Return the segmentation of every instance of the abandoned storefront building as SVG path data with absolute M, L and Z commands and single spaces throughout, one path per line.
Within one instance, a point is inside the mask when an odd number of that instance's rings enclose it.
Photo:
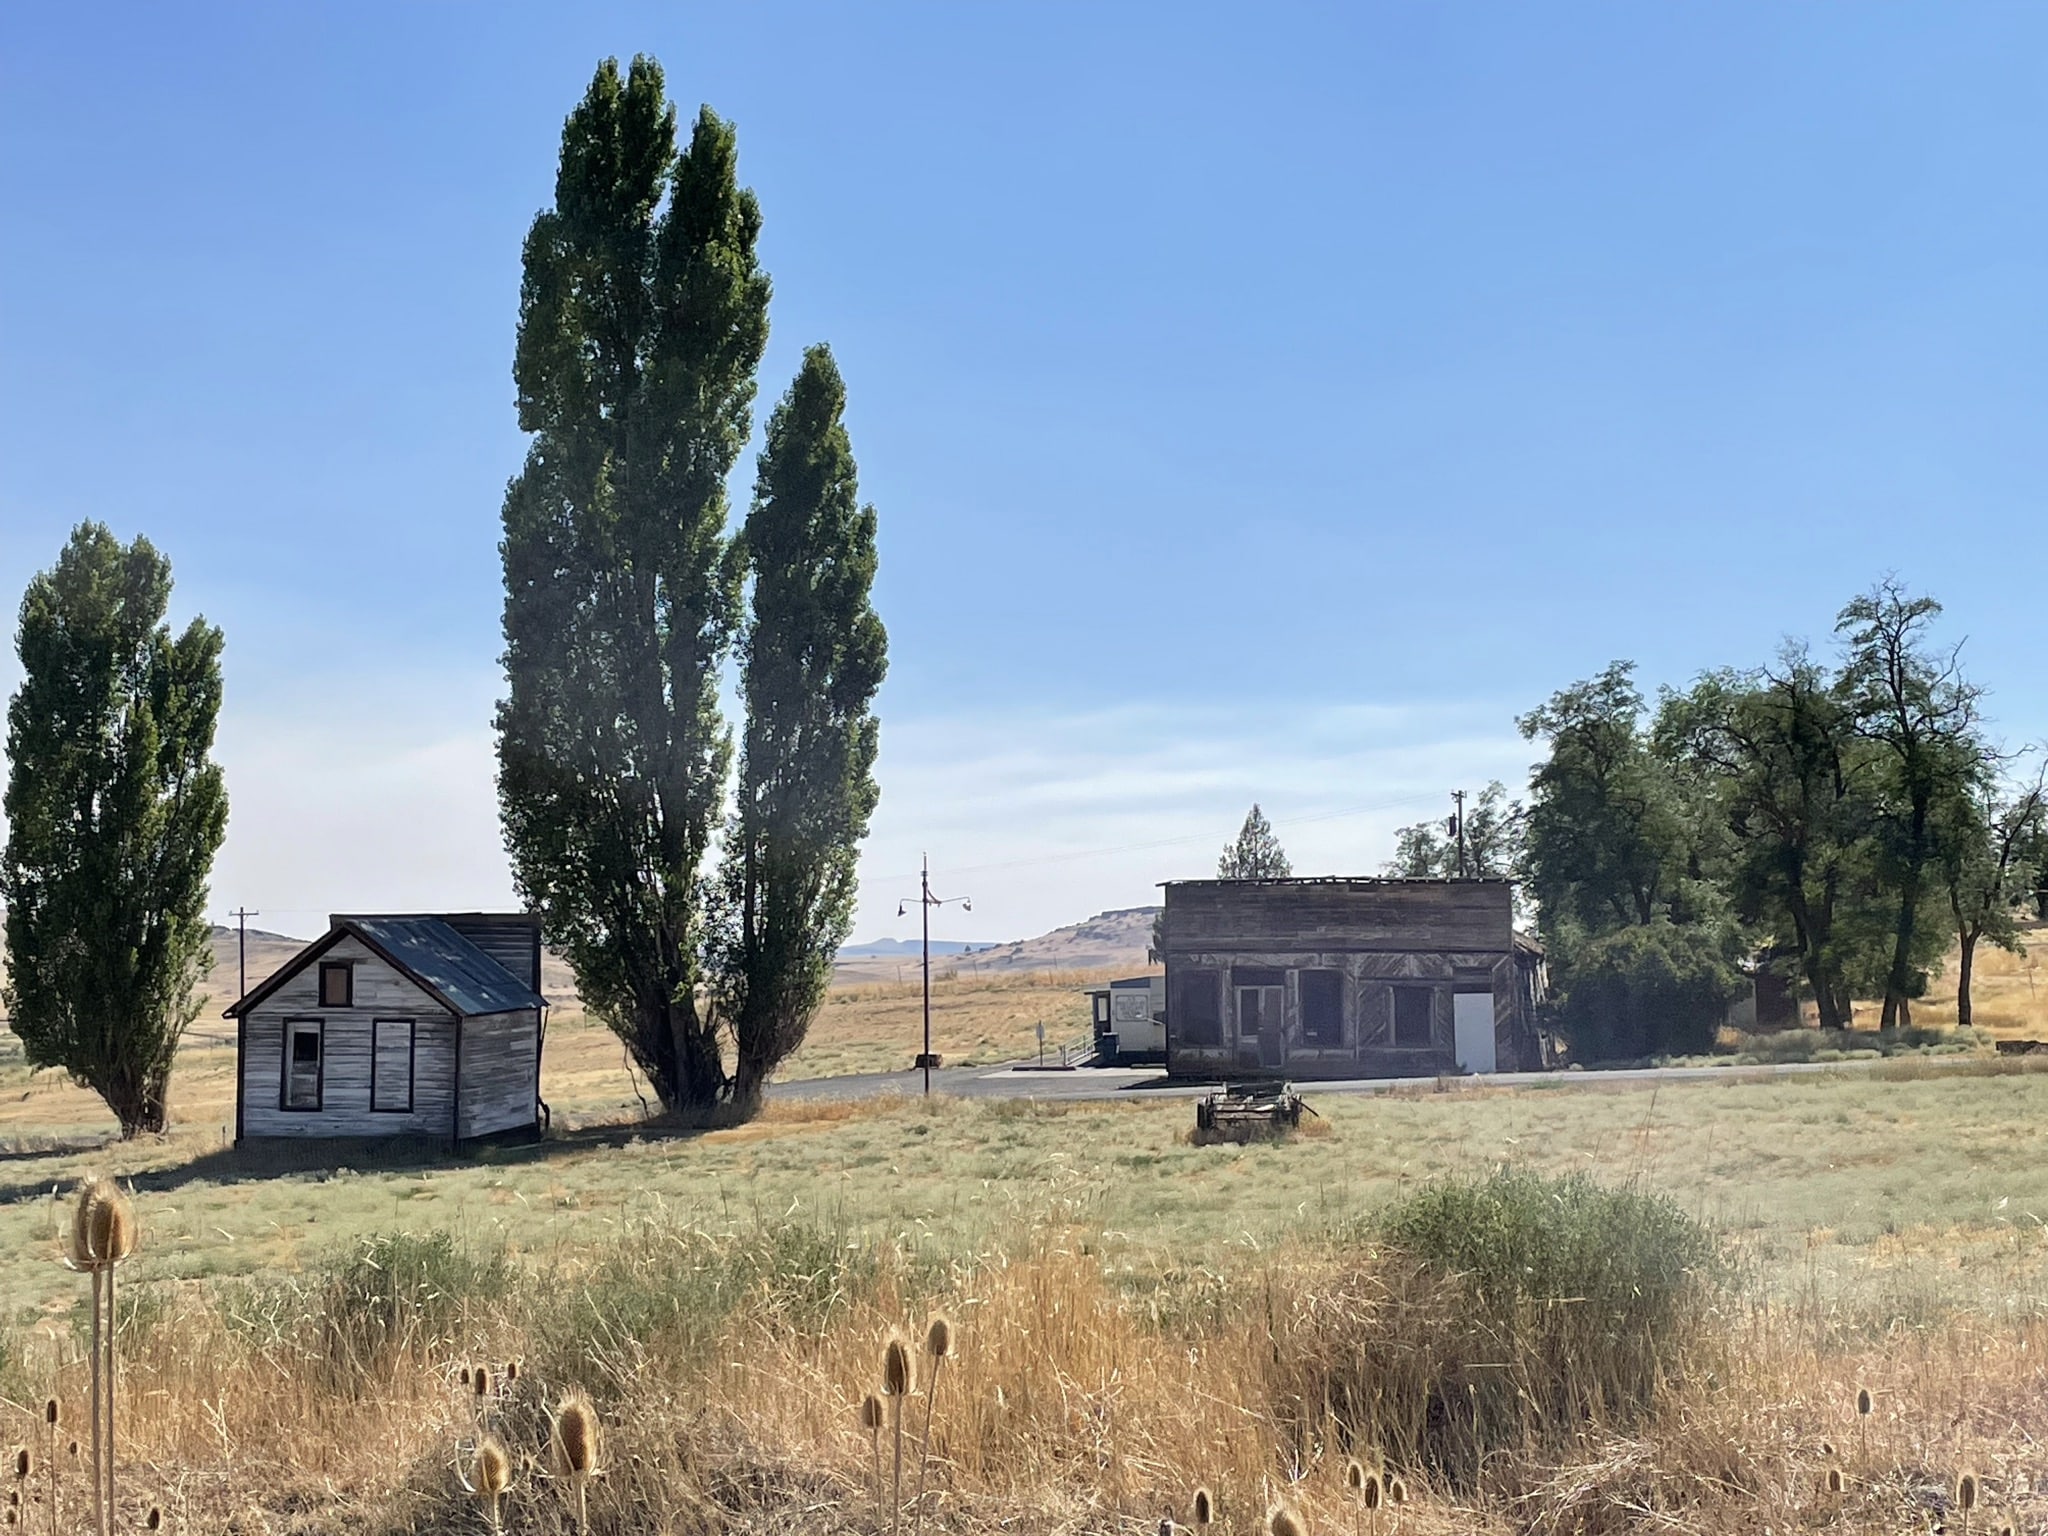
M 1370 878 L 1289 878 L 1167 882 L 1163 930 L 1168 1068 L 1174 1077 L 1269 1076 L 1333 1079 L 1539 1069 L 1548 1064 L 1536 1014 L 1545 988 L 1541 947 L 1514 929 L 1512 887 L 1507 881 Z

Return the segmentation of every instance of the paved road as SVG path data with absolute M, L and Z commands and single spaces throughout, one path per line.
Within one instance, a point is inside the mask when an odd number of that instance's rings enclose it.
M 1168 1083 L 1161 1067 L 1040 1069 L 1032 1062 L 1001 1065 L 946 1068 L 931 1073 L 931 1092 L 966 1097 L 1101 1100 L 1199 1096 L 1212 1090 L 1214 1083 Z M 1868 1069 L 1880 1062 L 1861 1060 L 1844 1062 L 1614 1069 L 1602 1071 L 1527 1072 L 1447 1079 L 1452 1086 L 1591 1088 L 1643 1083 L 1756 1080 Z M 892 1094 L 915 1095 L 923 1092 L 924 1074 L 913 1071 L 805 1080 L 772 1085 L 768 1096 L 779 1099 L 856 1099 Z M 1419 1087 L 1435 1079 L 1409 1077 L 1302 1082 L 1295 1086 L 1309 1093 L 1372 1094 Z M 1983 1059 L 1972 1056 L 1917 1058 L 1926 1066 L 1958 1065 Z

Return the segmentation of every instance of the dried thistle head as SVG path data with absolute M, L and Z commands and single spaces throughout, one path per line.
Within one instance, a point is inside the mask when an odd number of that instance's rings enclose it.
M 33 1459 L 32 1452 L 26 1445 L 17 1449 L 14 1470 L 17 1479 L 27 1479 L 33 1470 Z
M 1285 1504 L 1276 1504 L 1268 1513 L 1266 1523 L 1267 1536 L 1307 1536 L 1305 1524 L 1297 1512 Z
M 1856 1396 L 1856 1412 L 1859 1417 L 1869 1417 L 1874 1410 L 1874 1401 L 1870 1390 L 1866 1387 L 1859 1386 Z
M 915 1368 L 912 1353 L 901 1331 L 892 1330 L 885 1342 L 882 1360 L 882 1375 L 881 1392 L 884 1397 L 900 1399 L 909 1396 L 915 1387 Z
M 1212 1523 L 1215 1513 L 1215 1498 L 1206 1486 L 1199 1486 L 1194 1492 L 1192 1503 L 1192 1521 L 1196 1527 L 1205 1527 Z
M 98 1207 L 105 1199 L 108 1186 L 101 1175 L 92 1173 L 85 1176 L 78 1185 L 63 1240 L 64 1259 L 69 1266 L 77 1270 L 92 1271 L 100 1266 L 93 1249 L 94 1229 L 99 1220 Z
M 472 1380 L 473 1389 L 476 1396 L 482 1398 L 488 1396 L 490 1389 L 490 1374 L 486 1367 L 479 1366 L 475 1371 Z
M 75 1461 L 81 1455 L 81 1446 L 79 1441 L 74 1438 L 69 1441 L 66 1448 L 67 1456 Z
M 1836 1455 L 1836 1449 L 1831 1441 L 1825 1439 L 1821 1442 L 1820 1449 L 1822 1456 L 1831 1458 Z
M 516 1383 L 518 1379 L 520 1368 L 517 1360 L 506 1362 L 503 1372 L 504 1381 L 508 1386 Z
M 503 1495 L 509 1487 L 511 1479 L 511 1460 L 506 1448 L 495 1435 L 486 1435 L 479 1443 L 474 1457 L 473 1472 L 477 1491 L 487 1499 L 494 1500 Z
M 552 1448 L 556 1468 L 564 1475 L 579 1478 L 594 1475 L 599 1469 L 600 1433 L 598 1417 L 588 1398 L 578 1390 L 562 1399 L 554 1414 Z
M 90 1268 L 107 1268 L 124 1261 L 135 1249 L 137 1238 L 137 1225 L 132 1204 L 113 1182 L 95 1177 L 81 1187 L 76 1219 L 85 1225 L 83 1250 Z
M 1979 1480 L 1974 1472 L 1965 1471 L 1958 1477 L 1955 1494 L 1955 1502 L 1960 1509 L 1966 1512 L 1976 1509 L 1979 1497 Z
M 1378 1472 L 1369 1472 L 1359 1494 L 1364 1507 L 1369 1510 L 1378 1510 L 1385 1500 L 1385 1486 Z
M 859 1419 L 860 1427 L 872 1435 L 882 1427 L 884 1420 L 884 1409 L 880 1398 L 874 1392 L 864 1395 L 859 1405 Z
M 953 1324 L 943 1313 L 933 1314 L 928 1324 L 924 1341 L 925 1354 L 937 1362 L 951 1357 L 953 1346 Z
M 1404 1480 L 1397 1473 L 1386 1480 L 1386 1492 L 1387 1502 L 1393 1505 L 1404 1505 L 1408 1500 L 1408 1490 Z
M 1844 1482 L 1840 1467 L 1831 1465 L 1827 1470 L 1825 1479 L 1827 1492 L 1831 1495 L 1838 1495 L 1843 1492 Z
M 144 1525 L 147 1530 L 156 1531 L 162 1528 L 163 1522 L 163 1513 L 160 1506 L 152 1505 L 145 1518 Z
M 1361 1462 L 1355 1457 L 1347 1460 L 1344 1471 L 1345 1488 L 1355 1493 L 1362 1492 L 1365 1482 L 1366 1472 Z
M 46 1400 L 44 1407 L 44 1416 L 46 1425 L 53 1428 L 58 1427 L 61 1422 L 62 1413 L 60 1401 L 57 1397 L 53 1396 Z

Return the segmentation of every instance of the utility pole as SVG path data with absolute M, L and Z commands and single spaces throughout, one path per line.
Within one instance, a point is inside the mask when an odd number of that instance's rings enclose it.
M 1466 791 L 1460 790 L 1452 792 L 1456 808 L 1453 822 L 1457 839 L 1458 861 L 1458 878 L 1462 880 L 1468 878 L 1467 844 L 1465 820 L 1465 809 Z
M 929 859 L 924 855 L 921 869 L 921 895 L 917 900 L 921 908 L 922 932 L 923 1018 L 923 1050 L 914 1063 L 914 1068 L 923 1070 L 923 1092 L 927 1097 L 930 1093 L 931 1073 L 938 1060 L 931 1050 L 931 983 L 929 917 L 932 908 L 958 901 L 964 911 L 971 911 L 971 899 L 966 897 L 937 898 L 932 895 L 929 879 Z M 903 916 L 910 899 L 899 902 L 898 917 Z
M 238 919 L 238 966 L 239 984 L 238 997 L 247 997 L 246 972 L 246 925 L 248 917 L 261 915 L 260 911 L 253 911 L 243 908 L 237 908 L 231 915 Z

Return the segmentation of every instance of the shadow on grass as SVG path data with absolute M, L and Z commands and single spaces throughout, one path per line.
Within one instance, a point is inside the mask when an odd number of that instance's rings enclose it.
M 339 1174 L 379 1172 L 416 1173 L 482 1167 L 520 1167 L 594 1149 L 620 1149 L 635 1142 L 688 1140 L 741 1122 L 741 1117 L 726 1111 L 690 1119 L 672 1115 L 531 1135 L 476 1139 L 453 1151 L 443 1139 L 418 1137 L 338 1138 L 256 1142 L 200 1152 L 184 1161 L 119 1176 L 140 1193 L 165 1193 L 196 1184 L 230 1184 L 286 1178 L 311 1178 L 314 1183 Z M 0 1153 L 0 1164 L 105 1154 L 118 1156 L 119 1140 L 107 1136 Z M 47 1198 L 54 1187 L 68 1187 L 74 1176 L 69 1172 L 0 1182 L 0 1207 Z

